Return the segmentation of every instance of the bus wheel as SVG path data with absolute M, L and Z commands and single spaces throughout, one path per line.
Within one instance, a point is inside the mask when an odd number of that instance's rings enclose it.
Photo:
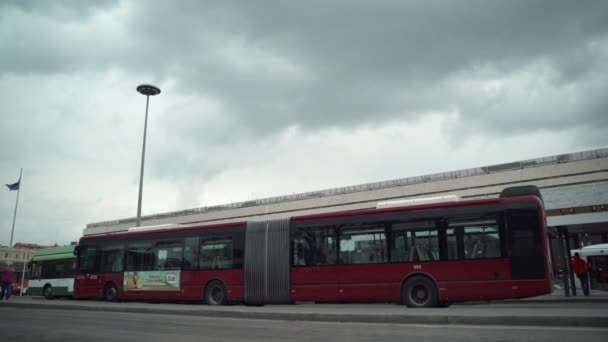
M 436 287 L 433 281 L 426 277 L 422 276 L 416 276 L 406 281 L 402 289 L 402 297 L 406 306 L 410 308 L 421 308 L 438 307 L 438 296 Z
M 43 294 L 45 298 L 49 300 L 54 298 L 52 288 L 53 287 L 49 284 L 48 284 L 44 286 L 43 290 Z
M 118 298 L 118 291 L 116 287 L 113 283 L 109 283 L 104 287 L 103 296 L 104 300 L 108 302 L 113 302 L 117 300 Z
M 206 287 L 204 293 L 205 302 L 210 305 L 226 305 L 228 301 L 226 290 L 224 285 L 219 280 L 214 280 L 209 283 Z

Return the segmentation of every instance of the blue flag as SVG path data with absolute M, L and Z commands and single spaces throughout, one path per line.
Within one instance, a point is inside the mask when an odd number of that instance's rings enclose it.
M 19 190 L 20 184 L 20 179 L 18 182 L 11 184 L 5 184 L 8 188 L 11 191 L 15 190 Z

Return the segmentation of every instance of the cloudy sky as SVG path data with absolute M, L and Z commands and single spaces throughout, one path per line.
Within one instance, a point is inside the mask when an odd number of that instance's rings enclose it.
M 608 146 L 608 1 L 369 1 L 365 0 L 325 1 L 43 1 L 0 1 L 0 182 L 14 183 L 24 169 L 14 241 L 63 244 L 78 239 L 87 223 L 135 216 L 145 107 L 145 98 L 134 90 L 143 82 L 159 85 L 163 93 L 151 99 L 145 173 L 143 214 L 148 214 L 372 182 L 604 147 Z M 16 194 L 5 188 L 0 199 L 0 244 L 8 244 Z

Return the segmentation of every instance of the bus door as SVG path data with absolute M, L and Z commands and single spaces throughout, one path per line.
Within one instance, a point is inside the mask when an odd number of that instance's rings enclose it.
M 334 226 L 308 226 L 294 228 L 291 239 L 292 247 L 291 292 L 293 301 L 335 301 L 339 300 L 339 278 L 337 262 L 337 251 L 336 230 Z
M 99 261 L 100 252 L 97 246 L 80 246 L 75 250 L 78 260 L 78 268 L 74 283 L 74 293 L 80 297 L 101 297 L 101 281 L 97 272 L 97 268 Z
M 340 225 L 339 236 L 339 275 L 340 279 L 339 300 L 344 301 L 379 301 L 398 300 L 398 296 L 393 295 L 399 292 L 399 282 L 402 276 L 393 271 L 399 266 L 388 264 L 388 257 L 385 223 L 356 223 Z
M 513 280 L 520 280 L 545 279 L 546 273 L 545 259 L 541 237 L 541 230 L 539 224 L 538 212 L 534 210 L 528 210 L 518 209 L 507 211 L 507 227 L 508 249 L 509 258 L 511 269 L 511 276 Z

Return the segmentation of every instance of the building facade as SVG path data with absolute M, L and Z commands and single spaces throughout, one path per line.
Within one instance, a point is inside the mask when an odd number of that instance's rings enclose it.
M 25 263 L 31 261 L 37 250 L 44 248 L 53 247 L 51 246 L 44 246 L 36 244 L 16 243 L 13 247 L 5 246 L 0 246 L 0 268 L 4 267 L 10 263 L 16 269 L 21 269 Z
M 583 233 L 577 244 L 605 240 L 606 226 L 608 219 L 608 148 L 520 161 L 441 173 L 291 195 L 156 214 L 142 217 L 143 225 L 219 223 L 257 219 L 272 219 L 300 215 L 349 210 L 373 209 L 379 201 L 456 194 L 465 199 L 481 198 L 497 196 L 504 187 L 531 184 L 538 185 L 543 195 L 550 226 L 569 226 L 575 231 Z M 135 225 L 135 217 L 87 224 L 83 235 L 94 235 L 125 231 Z

